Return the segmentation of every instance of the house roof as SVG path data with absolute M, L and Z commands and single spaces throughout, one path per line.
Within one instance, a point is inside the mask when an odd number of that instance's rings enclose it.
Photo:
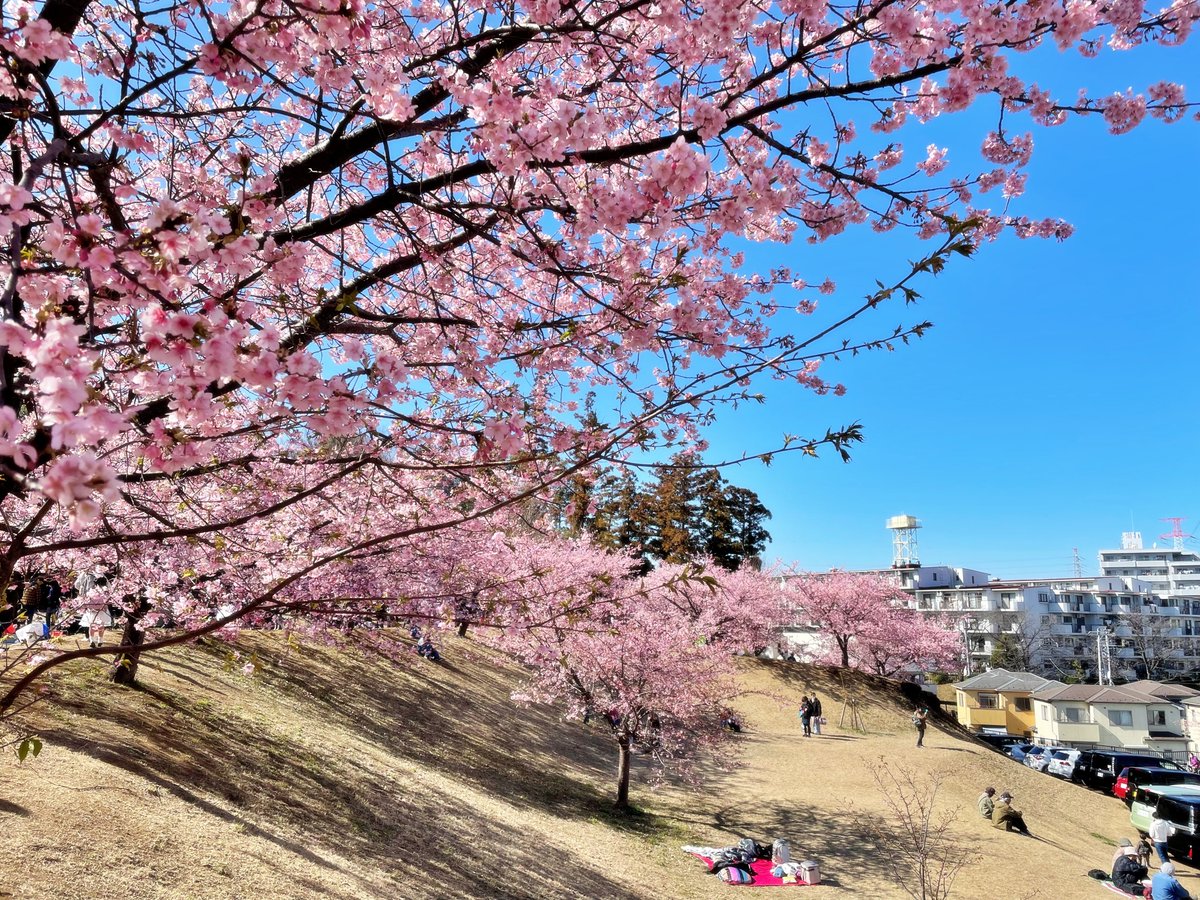
M 1001 668 L 994 668 L 988 671 L 972 677 L 953 685 L 960 690 L 985 690 L 1015 692 L 1021 691 L 1033 692 L 1061 684 L 1029 672 L 1014 672 Z
M 1183 698 L 1200 696 L 1196 691 L 1181 685 L 1166 685 L 1151 681 L 1144 680 L 1120 686 L 1079 684 L 1050 687 L 1036 691 L 1033 696 L 1034 700 L 1051 701 L 1057 700 L 1096 703 L 1144 704 L 1177 702 Z
M 1200 697 L 1200 692 L 1184 685 L 1176 684 L 1164 684 L 1144 679 L 1122 686 L 1129 689 L 1136 689 L 1156 698 L 1178 702 L 1185 699 Z

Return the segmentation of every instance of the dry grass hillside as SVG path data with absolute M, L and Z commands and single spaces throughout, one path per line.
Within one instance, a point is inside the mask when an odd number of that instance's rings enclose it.
M 793 664 L 744 661 L 744 765 L 733 773 L 712 772 L 704 792 L 635 785 L 636 817 L 615 816 L 609 803 L 615 756 L 599 730 L 559 722 L 551 711 L 516 707 L 509 698 L 520 673 L 464 641 L 448 641 L 443 666 L 412 657 L 399 665 L 355 652 L 288 644 L 273 634 L 245 636 L 239 648 L 262 662 L 259 676 L 248 679 L 229 666 L 222 644 L 187 648 L 145 662 L 140 690 L 114 690 L 104 679 L 104 664 L 90 660 L 55 680 L 50 699 L 31 713 L 46 750 L 32 763 L 3 760 L 0 895 L 21 898 L 254 898 L 692 898 L 724 896 L 727 890 L 677 848 L 684 843 L 725 845 L 742 836 L 790 836 L 794 849 L 819 860 L 831 883 L 820 887 L 764 889 L 752 896 L 765 898 L 800 889 L 811 900 L 839 896 L 901 897 L 861 830 L 861 817 L 884 809 L 870 772 L 882 759 L 945 778 L 941 803 L 962 811 L 956 829 L 982 856 L 963 873 L 953 895 L 961 898 L 1112 897 L 1082 873 L 1108 864 L 1116 839 L 1129 831 L 1123 806 L 1117 801 L 1030 771 L 962 737 L 956 726 L 939 722 L 919 751 L 896 685 L 859 677 L 845 682 L 827 672 Z M 975 796 L 986 783 L 1013 789 L 1036 834 L 1033 839 L 997 832 L 973 815 Z M 816 689 L 831 723 L 821 738 L 801 739 L 792 701 Z M 864 731 L 837 726 L 846 695 L 857 697 Z M 1189 870 L 1184 883 L 1194 891 L 1200 881 Z

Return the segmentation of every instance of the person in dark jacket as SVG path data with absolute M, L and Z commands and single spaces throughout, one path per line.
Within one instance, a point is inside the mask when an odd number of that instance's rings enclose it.
M 819 698 L 814 694 L 810 701 L 811 723 L 812 732 L 819 736 L 821 733 L 821 727 L 822 707 Z
M 1112 868 L 1111 881 L 1115 887 L 1133 896 L 1142 897 L 1144 890 L 1143 879 L 1147 878 L 1148 868 L 1139 862 L 1136 849 L 1131 846 L 1119 857 Z

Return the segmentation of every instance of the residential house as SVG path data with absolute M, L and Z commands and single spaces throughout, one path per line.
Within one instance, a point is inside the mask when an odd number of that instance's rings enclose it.
M 1032 673 L 1012 672 L 1002 668 L 995 668 L 955 684 L 958 722 L 974 732 L 1031 736 L 1034 727 L 1032 693 L 1063 685 Z
M 1200 692 L 1184 686 L 1143 680 L 1123 685 L 1058 685 L 1033 692 L 1035 714 L 1034 737 L 1041 744 L 1080 747 L 1106 747 L 1171 753 L 1179 757 L 1187 751 L 1185 704 L 1189 699 L 1200 697 Z

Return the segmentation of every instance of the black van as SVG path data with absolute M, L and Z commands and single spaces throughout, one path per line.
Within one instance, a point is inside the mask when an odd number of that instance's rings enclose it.
M 1110 792 L 1120 772 L 1128 767 L 1157 767 L 1173 769 L 1181 768 L 1170 760 L 1159 756 L 1132 753 L 1118 750 L 1083 750 L 1070 778 L 1074 782 L 1107 792 Z
M 1156 815 L 1172 824 L 1175 830 L 1168 840 L 1168 850 L 1172 857 L 1195 865 L 1200 852 L 1197 842 L 1198 821 L 1200 823 L 1200 797 L 1184 797 L 1164 795 L 1159 799 L 1156 809 Z

